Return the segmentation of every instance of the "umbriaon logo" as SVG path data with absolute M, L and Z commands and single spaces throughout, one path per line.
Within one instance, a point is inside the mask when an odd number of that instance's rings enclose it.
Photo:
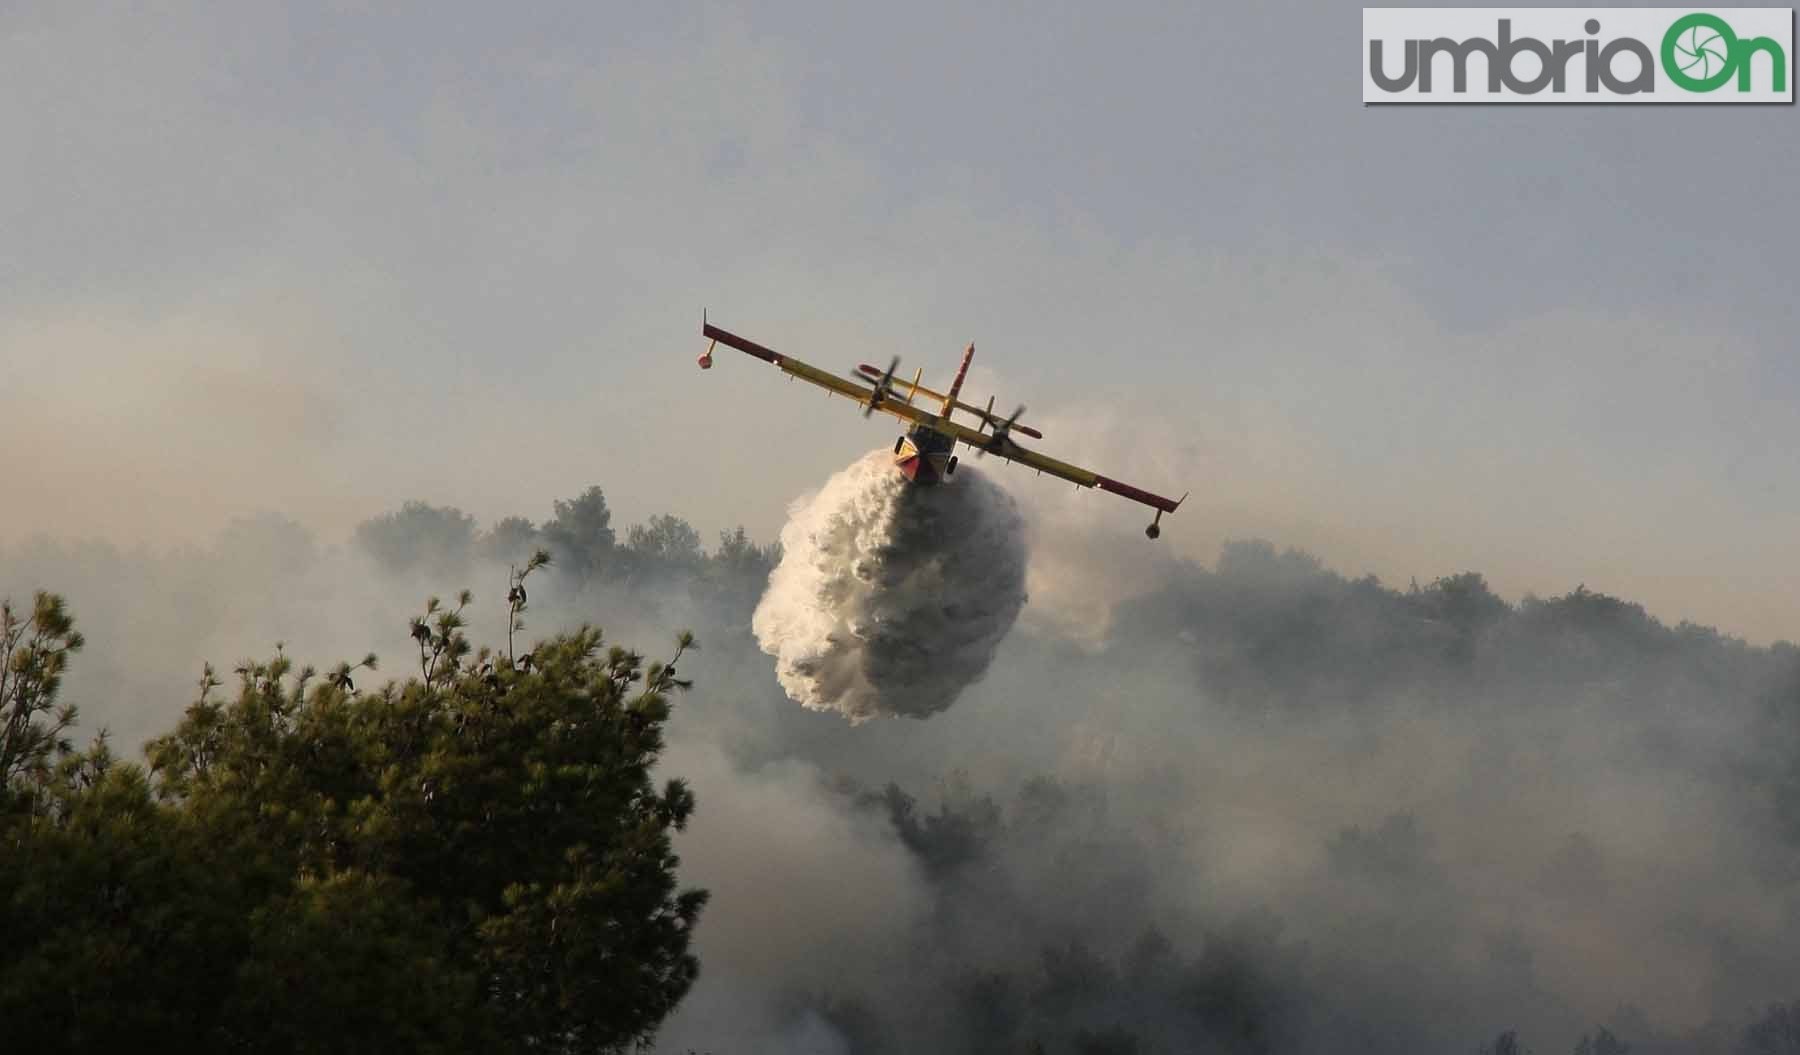
M 1793 102 L 1789 65 L 1793 47 L 1793 9 L 1708 8 L 1507 9 L 1365 8 L 1363 14 L 1364 102 Z

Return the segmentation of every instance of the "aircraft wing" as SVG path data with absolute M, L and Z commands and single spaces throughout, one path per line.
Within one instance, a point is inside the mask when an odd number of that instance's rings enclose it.
M 1016 462 L 1085 487 L 1101 489 L 1141 503 L 1166 513 L 1173 513 L 1184 499 L 1169 499 L 1021 446 L 1007 437 L 995 448 L 993 435 L 970 428 L 960 423 L 933 418 L 930 423 L 941 432 L 951 435 L 960 442 L 1011 462 Z
M 828 391 L 851 399 L 864 406 L 874 403 L 873 408 L 908 422 L 934 422 L 936 416 L 909 405 L 897 391 L 877 401 L 875 388 L 840 376 L 785 355 L 708 323 L 703 323 L 703 336 L 774 365 L 793 378 L 804 380 Z
M 1008 434 L 997 442 L 995 436 L 911 405 L 896 390 L 879 397 L 876 388 L 842 377 L 780 353 L 703 321 L 703 336 L 778 367 L 792 378 L 799 378 L 835 394 L 842 395 L 869 409 L 878 410 L 910 423 L 923 424 L 966 445 L 1074 483 L 1079 486 L 1104 490 L 1152 507 L 1162 513 L 1174 513 L 1184 499 L 1169 499 L 1018 445 Z M 1145 533 L 1155 539 L 1159 531 L 1155 519 Z

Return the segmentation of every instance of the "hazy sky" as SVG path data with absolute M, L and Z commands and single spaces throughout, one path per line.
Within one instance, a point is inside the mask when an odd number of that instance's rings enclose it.
M 272 508 L 332 538 L 407 497 L 544 519 L 551 499 L 599 482 L 625 521 L 672 509 L 710 532 L 737 522 L 771 539 L 790 500 L 895 431 L 726 350 L 708 375 L 693 368 L 702 305 L 716 322 L 829 368 L 899 354 L 942 381 L 966 341 L 978 342 L 975 394 L 1028 403 L 1050 451 L 1159 492 L 1195 492 L 1158 545 L 1209 560 L 1221 538 L 1260 535 L 1395 583 L 1477 568 L 1509 596 L 1588 585 L 1759 640 L 1800 637 L 1800 496 L 1790 482 L 1800 423 L 1792 249 L 1799 231 L 1800 124 L 1792 107 L 1362 107 L 1358 95 L 1358 6 L 1309 4 L 729 5 L 250 4 L 0 4 L 0 525 L 0 543 L 38 532 L 160 544 L 209 537 L 232 517 Z M 1016 472 L 1000 475 L 1038 515 L 1094 531 L 1094 562 L 1143 560 L 1137 508 Z

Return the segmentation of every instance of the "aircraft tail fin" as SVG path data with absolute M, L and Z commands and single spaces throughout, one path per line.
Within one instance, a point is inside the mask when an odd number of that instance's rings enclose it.
M 959 395 L 974 354 L 975 347 L 972 341 L 963 354 L 958 370 L 943 402 L 940 416 L 948 417 L 957 406 Z

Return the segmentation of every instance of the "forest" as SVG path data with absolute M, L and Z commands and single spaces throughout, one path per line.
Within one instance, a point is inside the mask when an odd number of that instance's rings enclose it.
M 944 715 L 856 727 L 783 698 L 748 624 L 780 549 L 732 529 L 712 544 L 672 513 L 618 531 L 596 486 L 531 521 L 409 501 L 331 545 L 276 514 L 234 522 L 207 545 L 161 551 L 39 539 L 0 549 L 3 628 L 0 1009 L 11 1035 L 55 1051 L 133 1043 L 204 1050 L 711 1051 L 1154 1053 L 1183 1051 L 1800 1054 L 1800 649 L 1751 644 L 1577 585 L 1559 597 L 1504 599 L 1473 571 L 1393 587 L 1260 540 L 1228 542 L 1212 564 L 1167 557 L 1154 588 L 1116 603 L 1102 634 L 1078 640 L 1052 620 L 1025 620 L 984 680 Z

